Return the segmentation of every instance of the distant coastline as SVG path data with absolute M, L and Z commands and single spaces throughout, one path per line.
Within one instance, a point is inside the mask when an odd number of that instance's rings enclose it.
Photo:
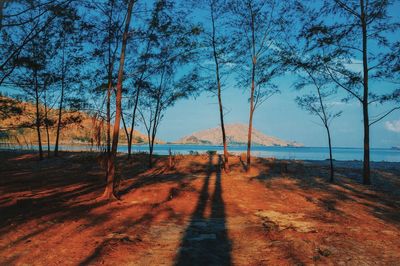
M 308 147 L 266 146 L 254 145 L 251 153 L 253 157 L 281 159 L 288 160 L 310 160 L 323 161 L 328 159 L 328 147 Z M 161 156 L 168 155 L 170 151 L 174 154 L 185 155 L 191 155 L 206 154 L 211 151 L 220 154 L 223 152 L 223 146 L 219 145 L 178 144 L 173 143 L 168 144 L 157 144 L 154 148 L 154 154 Z M 337 161 L 362 161 L 363 157 L 362 148 L 338 147 L 333 147 L 333 159 Z M 389 148 L 371 148 L 371 161 L 380 162 L 400 162 L 400 151 Z M 59 146 L 62 151 L 81 152 L 104 152 L 105 146 L 98 147 L 89 143 L 78 143 L 80 144 L 64 145 Z M 4 144 L 0 143 L 0 150 L 35 151 L 38 147 L 34 145 L 24 146 L 9 144 Z M 236 156 L 246 153 L 247 147 L 244 145 L 229 145 L 229 153 Z M 149 148 L 147 143 L 132 144 L 132 152 L 142 154 L 148 153 Z M 128 153 L 127 144 L 121 143 L 118 148 L 118 153 Z M 48 145 L 43 145 L 45 151 Z M 54 149 L 53 144 L 49 148 Z

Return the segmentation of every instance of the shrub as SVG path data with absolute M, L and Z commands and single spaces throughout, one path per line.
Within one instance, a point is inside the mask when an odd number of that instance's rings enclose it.
M 195 156 L 199 155 L 199 152 L 191 150 L 189 152 L 190 155 L 194 155 Z
M 217 152 L 213 150 L 209 150 L 206 152 L 209 156 L 213 155 L 216 155 L 217 153 Z

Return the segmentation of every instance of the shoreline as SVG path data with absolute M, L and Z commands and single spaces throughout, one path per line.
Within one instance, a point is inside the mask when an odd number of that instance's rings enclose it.
M 302 163 L 305 165 L 309 165 L 324 166 L 329 167 L 330 162 L 329 159 L 320 160 L 298 159 L 280 159 L 272 157 L 268 157 L 252 156 L 253 159 L 269 160 L 281 162 L 289 162 Z M 363 161 L 359 160 L 335 160 L 334 158 L 333 162 L 335 167 L 344 168 L 358 169 L 362 169 L 362 165 Z M 392 161 L 370 161 L 371 167 L 379 169 L 385 169 L 389 168 L 400 169 L 400 162 Z M 35 150 L 9 149 L 4 149 L 0 148 L 0 155 L 3 153 L 11 153 L 24 154 L 37 155 L 39 151 Z M 85 153 L 92 155 L 100 155 L 104 152 L 98 150 L 90 151 L 83 150 L 81 151 L 66 151 L 60 150 L 61 154 L 68 154 L 72 155 L 75 153 L 81 155 Z M 196 157 L 207 156 L 207 153 L 200 153 L 196 154 L 176 154 L 172 156 L 187 157 Z M 169 156 L 164 154 L 153 154 L 153 158 L 165 158 Z M 139 152 L 133 152 L 132 155 L 135 156 L 147 156 L 147 153 Z M 116 152 L 121 157 L 127 157 L 127 152 Z M 240 157 L 240 154 L 234 154 L 230 153 L 230 157 Z M 44 152 L 45 157 L 47 153 L 44 149 Z
M 253 144 L 252 145 L 253 148 L 284 148 L 307 149 L 327 149 L 330 147 L 326 146 L 284 146 L 274 145 L 270 146 Z M 154 147 L 155 146 L 187 146 L 208 147 L 206 146 L 213 147 L 223 147 L 223 144 L 200 144 L 178 143 L 166 142 L 164 143 L 155 143 Z M 60 143 L 61 146 L 91 146 L 95 147 L 97 146 L 90 143 L 79 143 L 73 142 L 71 143 Z M 400 154 L 400 148 L 394 147 L 374 147 L 370 150 L 383 150 L 398 151 Z M 333 146 L 332 149 L 347 149 L 349 150 L 353 149 L 358 150 L 363 149 L 363 147 L 351 147 Z M 0 142 L 0 150 L 2 150 L 1 146 L 5 145 L 14 146 L 27 146 L 25 145 L 21 145 L 17 143 L 12 143 Z M 246 143 L 241 144 L 232 144 L 228 145 L 228 148 L 247 147 Z M 132 146 L 148 146 L 149 143 L 143 142 L 141 143 L 132 143 Z M 128 146 L 128 143 L 123 142 L 118 144 L 118 146 Z M 47 142 L 42 142 L 43 147 L 47 146 Z M 37 146 L 37 144 L 30 144 L 30 146 Z M 52 148 L 55 144 L 51 144 Z

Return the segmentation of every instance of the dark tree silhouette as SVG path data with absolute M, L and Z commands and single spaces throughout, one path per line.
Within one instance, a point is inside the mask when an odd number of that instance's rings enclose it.
M 278 65 L 279 59 L 277 55 L 276 42 L 278 33 L 278 20 L 280 13 L 280 1 L 270 0 L 262 0 L 258 1 L 254 0 L 234 1 L 229 2 L 232 15 L 232 25 L 234 30 L 232 43 L 235 54 L 237 70 L 239 77 L 239 87 L 250 87 L 250 104 L 248 134 L 247 147 L 247 170 L 249 171 L 251 167 L 251 149 L 254 111 L 257 107 L 273 95 L 278 92 L 277 86 L 273 83 L 273 79 L 281 73 L 283 69 Z
M 82 68 L 85 56 L 80 52 L 82 49 L 82 37 L 79 33 L 79 23 L 80 18 L 77 13 L 77 7 L 72 5 L 68 8 L 63 9 L 63 16 L 57 20 L 56 27 L 60 27 L 57 35 L 58 39 L 57 45 L 58 49 L 57 49 L 59 57 L 58 63 L 59 67 L 59 74 L 60 88 L 58 109 L 57 126 L 56 137 L 54 151 L 54 155 L 58 157 L 61 130 L 63 126 L 63 113 L 68 106 L 68 100 L 72 98 L 73 93 L 73 89 L 78 87 L 81 81 L 80 69 Z M 73 101 L 78 98 L 74 97 Z
M 152 167 L 152 158 L 154 145 L 158 128 L 166 110 L 175 104 L 179 99 L 186 98 L 197 93 L 198 90 L 195 85 L 198 78 L 197 71 L 193 62 L 198 48 L 197 38 L 200 32 L 198 26 L 192 24 L 186 18 L 186 14 L 171 1 L 159 0 L 154 3 L 153 17 L 151 21 L 153 32 L 152 37 L 154 44 L 148 50 L 148 63 L 150 67 L 146 80 L 140 80 L 146 89 L 142 94 L 140 112 L 141 119 L 147 131 L 149 148 L 149 166 Z
M 42 1 L 38 0 L 26 1 L 10 1 L 1 1 L 0 10 L 0 28 L 1 32 L 0 37 L 0 86 L 7 80 L 19 64 L 18 62 L 23 55 L 22 54 L 33 40 L 48 27 L 52 24 L 53 20 L 59 16 L 59 11 L 69 6 L 69 4 L 74 0 L 54 0 Z
M 201 45 L 202 49 L 200 57 L 202 58 L 199 64 L 203 73 L 202 75 L 201 82 L 197 85 L 203 88 L 217 98 L 220 124 L 222 136 L 222 140 L 224 156 L 224 162 L 223 166 L 225 171 L 229 171 L 229 157 L 224 118 L 224 109 L 222 93 L 224 85 L 224 77 L 229 76 L 229 57 L 230 53 L 229 44 L 229 34 L 230 28 L 228 24 L 229 16 L 228 12 L 229 10 L 227 1 L 221 0 L 205 0 L 201 1 L 191 1 L 189 4 L 199 8 L 199 10 L 194 10 L 195 14 L 201 13 L 202 10 L 206 10 L 204 18 Z
M 326 131 L 329 150 L 330 170 L 330 181 L 334 182 L 334 171 L 332 149 L 332 142 L 330 125 L 333 119 L 339 117 L 343 111 L 333 111 L 333 109 L 327 102 L 338 90 L 333 86 L 329 76 L 324 71 L 323 51 L 319 50 L 308 50 L 305 44 L 305 39 L 300 36 L 302 24 L 298 23 L 297 12 L 293 12 L 293 5 L 289 5 L 281 11 L 285 13 L 285 16 L 281 16 L 280 23 L 281 30 L 283 33 L 281 37 L 281 41 L 278 45 L 282 62 L 282 68 L 286 68 L 287 70 L 297 74 L 298 80 L 294 83 L 294 87 L 299 90 L 309 90 L 306 94 L 296 97 L 296 101 L 299 107 L 318 117 Z M 314 88 L 310 91 L 309 87 Z
M 370 105 L 390 101 L 398 101 L 399 94 L 397 89 L 390 86 L 375 88 L 372 81 L 394 76 L 398 72 L 392 63 L 394 58 L 398 58 L 398 54 L 395 48 L 399 41 L 392 37 L 397 34 L 400 26 L 397 19 L 389 14 L 393 1 L 368 1 L 364 0 L 354 1 L 346 1 L 336 0 L 322 2 L 322 7 L 311 7 L 304 5 L 300 2 L 297 3 L 302 17 L 309 18 L 304 23 L 303 36 L 308 42 L 308 50 L 324 50 L 324 69 L 334 83 L 340 88 L 347 92 L 350 98 L 354 98 L 361 103 L 363 116 L 364 140 L 363 183 L 370 184 L 370 126 L 379 121 L 393 111 L 398 110 L 400 106 L 394 106 L 386 112 L 371 119 L 370 110 Z M 358 59 L 361 63 L 362 69 L 350 69 L 349 65 L 354 64 Z

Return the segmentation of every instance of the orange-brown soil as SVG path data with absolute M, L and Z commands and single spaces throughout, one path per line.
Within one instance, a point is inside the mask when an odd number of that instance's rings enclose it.
M 119 186 L 121 200 L 110 202 L 95 201 L 101 195 L 104 185 L 104 172 L 97 154 L 91 153 L 62 153 L 60 158 L 50 158 L 39 162 L 35 154 L 2 151 L 0 157 L 0 265 L 231 265 L 377 265 L 398 265 L 400 261 L 400 164 L 374 164 L 372 187 L 359 184 L 361 170 L 356 167 L 349 168 L 339 164 L 334 185 L 327 182 L 328 170 L 324 163 L 313 162 L 277 161 L 265 159 L 254 159 L 253 169 L 246 174 L 238 157 L 230 157 L 231 170 L 228 174 L 221 170 L 218 156 L 183 156 L 175 158 L 175 169 L 168 169 L 168 157 L 157 157 L 154 169 L 146 169 L 146 155 L 138 155 L 129 161 L 124 155 L 118 158 L 118 175 L 122 180 Z

